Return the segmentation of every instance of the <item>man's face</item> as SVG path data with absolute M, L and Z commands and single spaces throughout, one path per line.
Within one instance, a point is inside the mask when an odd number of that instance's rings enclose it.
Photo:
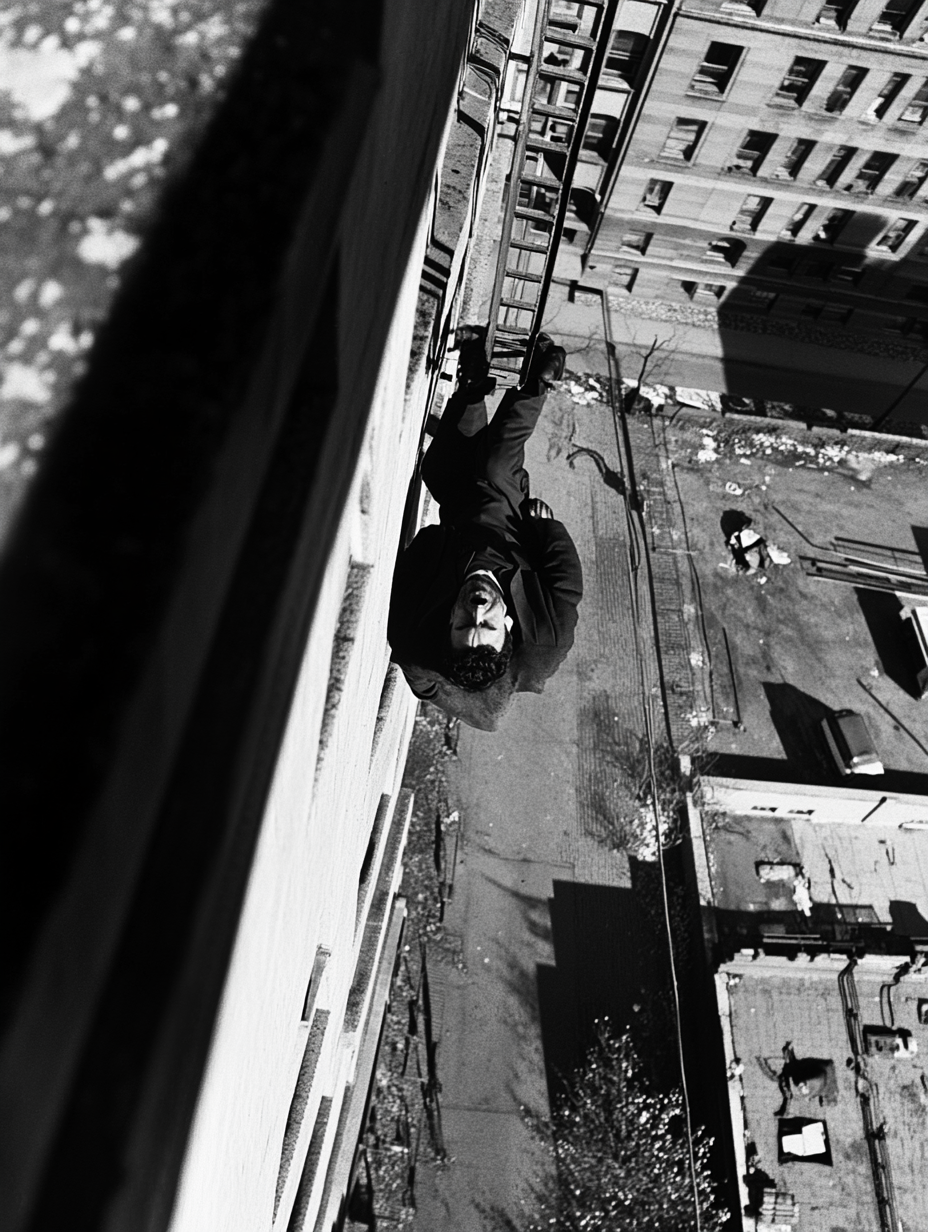
M 476 574 L 466 579 L 460 590 L 451 613 L 451 644 L 454 651 L 483 646 L 488 646 L 499 652 L 505 641 L 507 608 L 502 593 L 491 578 L 481 574 Z

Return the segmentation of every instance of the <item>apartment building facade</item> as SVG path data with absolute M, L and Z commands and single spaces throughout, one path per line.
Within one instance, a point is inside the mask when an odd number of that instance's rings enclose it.
M 835 4 L 806 0 L 686 0 L 667 4 L 625 0 L 597 38 L 608 41 L 573 191 L 574 218 L 558 271 L 582 298 L 584 288 L 608 294 L 618 343 L 654 336 L 663 346 L 667 382 L 826 407 L 875 419 L 901 394 L 895 418 L 918 418 L 919 390 L 905 390 L 924 363 L 928 315 L 928 149 L 924 126 L 928 113 L 928 6 L 898 0 Z M 557 5 L 566 20 L 582 21 L 582 5 Z

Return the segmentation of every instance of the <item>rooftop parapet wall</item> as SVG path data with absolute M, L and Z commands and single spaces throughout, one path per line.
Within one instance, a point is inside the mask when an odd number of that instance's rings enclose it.
M 911 826 L 928 828 L 928 797 L 856 788 L 832 788 L 801 784 L 745 780 L 707 776 L 702 779 L 702 811 L 726 812 L 749 818 L 752 814 L 767 817 L 799 818 L 819 823 L 863 824 L 888 827 Z

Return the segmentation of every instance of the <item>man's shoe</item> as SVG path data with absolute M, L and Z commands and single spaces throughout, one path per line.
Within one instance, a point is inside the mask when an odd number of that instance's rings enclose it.
M 557 344 L 547 334 L 541 333 L 537 337 L 528 377 L 536 379 L 542 384 L 549 388 L 562 378 L 566 364 L 566 350 Z

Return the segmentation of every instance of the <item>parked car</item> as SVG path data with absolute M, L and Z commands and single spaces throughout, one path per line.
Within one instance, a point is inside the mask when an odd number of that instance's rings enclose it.
M 842 775 L 859 774 L 879 775 L 884 773 L 884 768 L 863 718 L 860 714 L 848 709 L 844 709 L 832 713 L 822 720 L 822 726 L 828 745 L 838 769 Z

